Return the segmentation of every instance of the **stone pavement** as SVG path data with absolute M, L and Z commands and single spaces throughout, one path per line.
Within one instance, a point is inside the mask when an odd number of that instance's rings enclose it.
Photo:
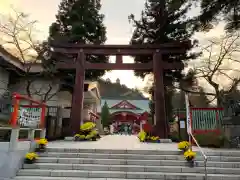
M 90 149 L 132 149 L 136 150 L 140 149 L 145 150 L 151 149 L 152 150 L 176 150 L 178 144 L 174 143 L 157 143 L 140 143 L 136 135 L 109 135 L 107 136 L 103 136 L 100 140 L 91 142 L 84 141 L 84 142 L 61 141 L 59 141 L 49 142 L 48 147 L 51 148 L 69 148 Z
M 84 142 L 62 141 L 55 141 L 49 142 L 48 147 L 51 148 L 67 148 L 86 149 L 123 149 L 132 150 L 130 149 L 137 150 L 149 150 L 176 151 L 177 149 L 177 143 L 140 143 L 136 135 L 109 135 L 107 136 L 103 136 L 100 140 L 91 142 Z M 30 145 L 29 141 L 24 141 L 26 142 L 19 142 L 18 145 L 18 150 L 28 150 Z M 0 142 L 0 152 L 6 152 L 8 149 L 9 142 Z M 217 149 L 203 148 L 204 151 L 229 151 L 229 149 Z M 199 151 L 198 147 L 193 147 L 194 152 L 195 151 Z M 231 151 L 238 151 L 240 150 L 235 150 L 231 149 Z
M 57 141 L 49 142 L 48 147 L 51 148 L 64 148 L 85 149 L 116 149 L 137 150 L 153 150 L 170 151 L 174 151 L 178 150 L 177 145 L 177 143 L 141 143 L 138 139 L 136 135 L 109 135 L 101 138 L 100 140 L 92 142 L 82 142 L 62 141 Z M 204 148 L 204 151 L 212 151 L 213 149 Z M 198 151 L 199 151 L 197 147 L 193 147 L 193 150 Z

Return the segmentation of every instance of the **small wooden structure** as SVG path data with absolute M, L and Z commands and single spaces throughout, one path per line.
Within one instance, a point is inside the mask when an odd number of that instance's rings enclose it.
M 152 70 L 155 78 L 155 103 L 156 127 L 156 131 L 161 138 L 167 138 L 169 129 L 168 125 L 168 121 L 166 118 L 164 90 L 163 74 L 164 70 L 180 70 L 184 68 L 183 62 L 167 62 L 162 59 L 162 55 L 167 54 L 183 54 L 190 45 L 189 41 L 186 42 L 178 42 L 156 45 L 88 45 L 74 44 L 51 42 L 50 45 L 54 52 L 74 55 L 78 57 L 70 62 L 60 62 L 55 65 L 59 69 L 69 69 L 76 70 L 76 74 L 74 90 L 72 101 L 71 122 L 71 128 L 70 126 L 71 135 L 75 134 L 79 129 L 82 120 L 83 98 L 85 71 L 86 69 L 105 70 Z M 116 63 L 91 63 L 86 61 L 86 55 L 116 55 Z M 139 55 L 151 55 L 153 59 L 151 62 L 145 63 L 141 63 L 127 64 L 122 62 L 122 56 L 126 55 L 132 56 Z
M 215 133 L 218 134 L 220 133 L 221 129 L 222 122 L 223 116 L 223 108 L 199 108 L 191 107 L 190 110 L 190 117 L 192 130 L 193 134 Z M 180 110 L 182 111 L 175 112 L 175 114 L 178 118 L 179 123 L 181 124 L 180 120 L 181 121 L 186 121 L 186 111 L 184 110 Z M 185 124 L 185 130 L 186 128 L 186 122 Z
M 45 127 L 45 118 L 46 108 L 46 104 L 42 102 L 34 100 L 29 97 L 21 95 L 17 93 L 13 93 L 13 109 L 10 122 L 11 126 L 14 128 L 20 125 L 18 121 L 20 117 L 19 112 L 20 108 L 28 108 L 32 109 L 33 108 L 37 108 L 41 109 L 40 116 L 37 117 L 39 122 L 40 123 L 35 125 L 38 126 L 34 128 L 40 128 L 44 129 Z M 30 103 L 30 105 L 20 105 L 20 102 L 21 100 L 26 101 Z M 36 117 L 33 117 L 29 115 L 27 115 L 29 119 L 26 120 L 29 121 L 33 118 L 34 119 L 36 119 Z

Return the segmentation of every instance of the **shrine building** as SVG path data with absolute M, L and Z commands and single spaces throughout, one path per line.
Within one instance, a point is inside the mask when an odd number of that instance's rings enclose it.
M 129 100 L 123 99 L 119 99 L 115 98 L 117 99 L 101 99 L 101 107 L 98 108 L 98 114 L 100 114 L 101 110 L 105 103 L 107 103 L 108 107 L 109 107 L 110 117 L 112 124 L 115 128 L 120 125 L 123 124 L 129 125 L 133 128 L 135 133 L 139 132 L 141 128 L 142 125 L 148 120 L 149 108 L 149 100 L 147 99 L 134 99 Z

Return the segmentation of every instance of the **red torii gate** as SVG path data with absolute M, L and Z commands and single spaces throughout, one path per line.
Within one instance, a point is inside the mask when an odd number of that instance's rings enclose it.
M 162 54 L 180 54 L 185 52 L 190 45 L 189 41 L 186 42 L 180 42 L 170 43 L 158 45 L 100 45 L 74 44 L 51 42 L 50 44 L 54 52 L 68 54 L 73 54 L 78 55 L 76 59 L 70 63 L 69 61 L 61 62 L 57 63 L 56 66 L 59 69 L 75 69 L 76 73 L 74 91 L 72 101 L 71 119 L 70 126 L 71 135 L 72 135 L 79 131 L 79 127 L 81 123 L 82 112 L 83 104 L 83 91 L 85 75 L 85 69 L 106 70 L 153 70 L 154 75 L 155 79 L 155 102 L 156 130 L 158 135 L 162 138 L 167 138 L 169 129 L 168 122 L 166 118 L 165 103 L 164 94 L 163 71 L 167 69 L 175 70 L 180 70 L 184 68 L 183 63 L 179 62 L 166 62 L 162 60 Z M 128 64 L 122 62 L 122 56 L 126 55 L 132 56 L 139 55 L 152 55 L 153 59 L 150 63 L 140 63 Z M 87 62 L 85 56 L 88 55 L 116 55 L 116 63 L 93 63 Z

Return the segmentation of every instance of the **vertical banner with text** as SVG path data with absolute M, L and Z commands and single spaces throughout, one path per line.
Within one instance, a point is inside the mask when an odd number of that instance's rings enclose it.
M 192 134 L 191 120 L 190 115 L 190 108 L 189 97 L 187 93 L 185 93 L 185 97 L 186 111 L 186 119 L 187 123 L 186 121 L 187 125 L 187 130 L 188 134 Z

